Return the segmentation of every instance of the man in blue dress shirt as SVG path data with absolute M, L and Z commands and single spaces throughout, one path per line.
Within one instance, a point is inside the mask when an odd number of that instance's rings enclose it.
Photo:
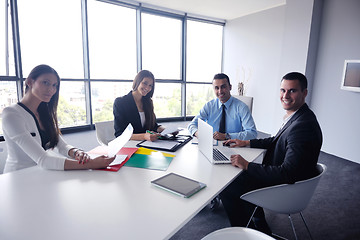
M 197 136 L 198 126 L 198 120 L 199 118 L 205 121 L 213 127 L 214 131 L 213 137 L 217 140 L 235 139 L 246 140 L 257 138 L 257 133 L 255 124 L 249 109 L 247 105 L 238 99 L 231 96 L 230 92 L 232 87 L 228 76 L 224 73 L 220 73 L 215 75 L 212 83 L 215 94 L 217 98 L 207 102 L 197 115 L 188 126 L 188 129 L 191 135 Z M 223 105 L 225 105 L 225 128 L 221 131 L 219 130 L 223 109 Z

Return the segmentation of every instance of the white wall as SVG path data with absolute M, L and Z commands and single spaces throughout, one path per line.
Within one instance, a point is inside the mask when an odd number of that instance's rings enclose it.
M 282 38 L 284 26 L 284 18 L 285 6 L 276 8 L 240 18 L 227 22 L 224 31 L 224 51 L 223 70 L 229 77 L 233 87 L 232 94 L 237 94 L 237 87 L 239 82 L 244 82 L 245 86 L 245 95 L 254 97 L 253 109 L 252 113 L 258 130 L 266 132 L 273 133 L 272 123 L 274 118 L 274 109 L 280 106 L 278 99 L 278 85 L 280 76 L 278 76 L 280 65 Z
M 276 134 L 282 121 L 282 116 L 285 114 L 281 106 L 279 98 L 279 87 L 282 76 L 291 71 L 299 71 L 305 74 L 312 16 L 313 0 L 298 1 L 294 0 L 288 0 L 285 5 L 243 17 L 227 22 L 224 31 L 224 72 L 228 74 L 231 80 L 233 87 L 233 94 L 237 94 L 237 86 L 240 81 L 245 82 L 245 95 L 254 97 L 253 117 L 259 130 L 273 134 Z
M 340 90 L 341 78 L 345 59 L 360 59 L 360 1 L 356 0 L 307 0 L 303 1 L 287 0 L 286 5 L 233 20 L 228 22 L 224 31 L 224 72 L 229 74 L 233 87 L 232 93 L 235 94 L 238 82 L 245 80 L 246 88 L 245 94 L 254 97 L 253 115 L 258 129 L 272 134 L 276 133 L 281 123 L 281 118 L 284 113 L 279 102 L 279 84 L 282 76 L 290 71 L 299 71 L 307 74 L 309 82 L 309 94 L 306 100 L 317 116 L 322 129 L 324 138 L 322 150 L 346 159 L 360 163 L 360 93 L 351 92 Z M 248 78 L 250 70 L 252 74 Z
M 356 0 L 326 0 L 324 3 L 318 52 L 315 75 L 316 80 L 314 84 L 311 106 L 316 113 L 322 129 L 324 138 L 323 147 L 323 151 L 360 163 L 360 93 L 341 90 L 340 88 L 344 62 L 345 59 L 356 59 L 360 60 L 360 1 Z

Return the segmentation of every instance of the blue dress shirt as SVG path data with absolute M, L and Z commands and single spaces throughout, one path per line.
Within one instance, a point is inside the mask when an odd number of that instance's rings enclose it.
M 257 137 L 257 132 L 255 124 L 249 109 L 247 105 L 238 99 L 231 96 L 228 101 L 224 104 L 226 108 L 226 132 L 230 135 L 231 139 L 235 139 L 248 140 L 253 139 Z M 221 118 L 222 110 L 222 104 L 218 98 L 216 98 L 206 103 L 200 111 L 199 115 L 194 118 L 188 126 L 188 130 L 192 136 L 198 129 L 198 118 L 199 118 L 205 121 L 213 127 L 213 131 L 219 131 L 219 126 Z

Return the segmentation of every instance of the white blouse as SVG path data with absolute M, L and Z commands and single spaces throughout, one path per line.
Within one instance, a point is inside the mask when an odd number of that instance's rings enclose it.
M 37 165 L 45 169 L 64 170 L 64 163 L 69 151 L 73 146 L 67 144 L 60 135 L 58 145 L 53 149 L 57 149 L 59 153 L 57 153 L 51 149 L 45 151 L 41 145 L 41 138 L 34 117 L 22 107 L 18 103 L 11 106 L 4 109 L 2 113 L 2 124 L 5 141 L 7 146 L 8 154 L 4 169 L 4 173 L 13 171 Z
M 141 123 L 142 127 L 144 127 L 146 119 L 145 118 L 145 113 L 143 112 L 139 112 Z

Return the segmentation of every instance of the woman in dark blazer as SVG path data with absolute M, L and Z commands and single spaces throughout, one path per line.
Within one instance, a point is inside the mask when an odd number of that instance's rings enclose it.
M 115 136 L 120 136 L 130 122 L 134 129 L 131 140 L 144 140 L 155 141 L 160 135 L 164 128 L 156 123 L 156 118 L 153 105 L 152 98 L 155 86 L 155 79 L 152 73 L 146 70 L 141 70 L 136 76 L 133 82 L 132 90 L 125 96 L 116 98 L 113 106 L 114 122 Z M 151 133 L 147 132 L 148 129 Z

